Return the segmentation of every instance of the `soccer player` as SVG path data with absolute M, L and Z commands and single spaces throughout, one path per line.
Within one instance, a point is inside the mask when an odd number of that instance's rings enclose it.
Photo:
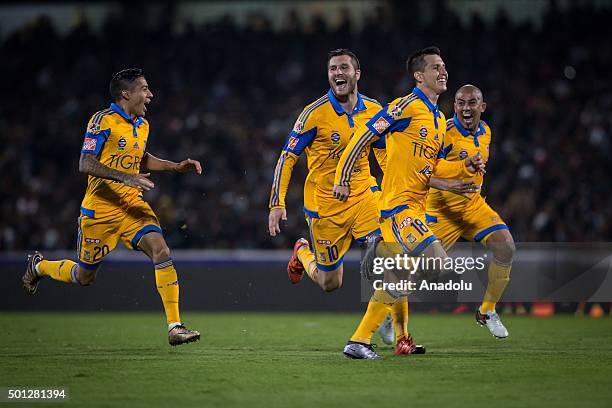
M 150 173 L 140 171 L 174 171 L 183 173 L 193 171 L 201 175 L 201 165 L 197 160 L 187 159 L 177 163 L 157 158 L 145 150 L 149 132 L 149 123 L 143 118 L 153 95 L 141 69 L 133 68 L 123 70 L 114 75 L 110 83 L 110 94 L 113 100 L 110 107 L 94 114 L 90 120 L 86 132 L 79 162 L 79 171 L 88 175 L 87 189 L 82 203 L 78 220 L 78 263 L 67 259 L 55 261 L 45 260 L 39 252 L 29 255 L 27 269 L 22 279 L 24 289 L 30 294 L 34 294 L 41 279 L 48 277 L 62 282 L 89 285 L 93 283 L 104 257 L 114 250 L 119 240 L 129 249 L 143 251 L 154 263 L 157 289 L 161 297 L 167 318 L 169 342 L 172 346 L 199 340 L 201 333 L 185 328 L 179 316 L 179 283 L 169 249 L 165 241 L 156 215 L 142 197 L 142 191 L 154 188 L 154 184 L 149 178 Z
M 304 238 L 297 239 L 287 270 L 290 281 L 295 284 L 302 280 L 304 273 L 325 291 L 332 291 L 342 286 L 343 268 L 343 258 L 353 240 L 364 242 L 367 236 L 379 232 L 376 193 L 379 189 L 375 179 L 371 176 L 368 158 L 370 150 L 369 145 L 357 159 L 353 173 L 353 196 L 341 204 L 332 197 L 334 175 L 339 158 L 352 136 L 358 123 L 368 121 L 382 107 L 378 102 L 359 93 L 357 85 L 361 75 L 360 65 L 356 55 L 347 49 L 337 49 L 328 53 L 327 72 L 330 89 L 326 94 L 304 108 L 288 137 L 280 156 L 275 170 L 269 205 L 270 209 L 268 226 L 270 235 L 274 237 L 280 232 L 280 221 L 287 219 L 285 199 L 293 168 L 302 152 L 306 152 L 309 172 L 304 187 L 304 211 L 310 234 L 310 243 Z M 378 161 L 383 169 L 385 165 L 384 141 L 372 144 Z M 387 323 L 380 335 L 388 342 L 393 342 L 392 325 Z M 360 352 L 369 353 L 373 351 L 363 348 Z
M 438 96 L 447 90 L 448 74 L 438 48 L 428 47 L 412 55 L 407 62 L 408 74 L 415 80 L 416 86 L 410 94 L 395 100 L 383 108 L 359 128 L 340 158 L 335 175 L 333 195 L 342 202 L 350 201 L 354 188 L 353 174 L 358 159 L 366 147 L 386 137 L 387 162 L 382 184 L 382 195 L 379 203 L 382 235 L 385 242 L 398 244 L 404 253 L 414 256 L 421 254 L 427 257 L 445 257 L 446 253 L 434 234 L 427 227 L 425 219 L 425 204 L 432 174 L 444 178 L 466 178 L 483 169 L 482 160 L 479 156 L 468 157 L 461 161 L 449 162 L 439 157 L 446 134 L 446 120 L 437 105 Z M 370 303 L 363 319 L 345 349 L 358 346 L 371 348 L 370 343 L 372 334 L 388 310 L 392 307 L 396 338 L 395 355 L 425 353 L 424 347 L 415 345 L 407 328 L 408 316 L 407 296 L 376 289 L 372 298 L 378 298 L 379 303 Z M 367 257 L 386 254 L 376 252 L 380 236 L 368 239 Z M 365 354 L 362 358 L 373 358 Z
M 492 335 L 498 338 L 507 338 L 508 332 L 494 309 L 509 281 L 511 267 L 515 249 L 513 238 L 506 225 L 497 212 L 490 207 L 479 193 L 469 193 L 467 197 L 432 188 L 427 198 L 427 212 L 426 217 L 428 226 L 448 251 L 460 237 L 470 241 L 477 242 L 492 250 L 493 257 L 488 270 L 488 283 L 483 302 L 476 312 L 476 320 L 479 324 L 488 328 Z M 490 127 L 480 118 L 486 107 L 481 90 L 472 85 L 464 85 L 455 93 L 454 108 L 454 117 L 447 121 L 447 137 L 442 156 L 451 161 L 459 161 L 476 154 L 480 154 L 485 164 L 488 160 L 492 134 Z M 470 176 L 469 180 L 473 181 L 479 189 L 483 183 L 483 174 L 477 173 Z

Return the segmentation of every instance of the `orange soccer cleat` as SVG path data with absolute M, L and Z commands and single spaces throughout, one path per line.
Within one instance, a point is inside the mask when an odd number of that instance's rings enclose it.
M 302 279 L 304 275 L 304 266 L 298 257 L 297 253 L 299 249 L 305 246 L 309 246 L 309 242 L 304 238 L 300 238 L 294 243 L 293 253 L 287 265 L 287 271 L 289 279 L 293 284 L 299 283 Z

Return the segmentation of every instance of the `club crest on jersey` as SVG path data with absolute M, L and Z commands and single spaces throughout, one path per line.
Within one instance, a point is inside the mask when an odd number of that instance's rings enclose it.
M 417 172 L 419 174 L 423 174 L 429 176 L 430 176 L 434 173 L 433 172 L 430 165 L 425 165 L 422 169 Z
M 378 133 L 382 133 L 385 130 L 390 126 L 390 124 L 384 117 L 380 117 L 372 126 Z
M 428 129 L 424 126 L 422 126 L 419 131 L 420 139 L 423 141 L 425 141 L 427 137 L 428 133 Z
M 293 150 L 297 145 L 299 141 L 299 139 L 295 137 L 291 136 L 288 141 L 287 144 L 287 148 L 291 150 Z
M 300 121 L 299 120 L 295 122 L 293 129 L 294 132 L 298 133 L 298 134 L 302 132 L 304 128 L 304 124 Z
M 459 159 L 463 160 L 467 158 L 468 156 L 468 152 L 464 149 L 463 149 L 459 152 L 458 157 Z
M 411 244 L 412 244 L 416 243 L 417 239 L 412 233 L 409 233 L 406 237 L 407 241 Z
M 400 117 L 402 113 L 402 109 L 397 105 L 393 105 L 389 110 L 389 115 L 396 119 Z
M 97 145 L 97 139 L 87 137 L 84 139 L 83 150 L 90 151 L 95 150 Z
M 124 150 L 126 146 L 127 143 L 125 138 L 122 135 L 118 141 L 118 142 L 117 146 L 118 150 Z
M 136 141 L 133 146 L 133 148 L 138 149 L 139 147 L 138 143 Z
M 340 143 L 340 136 L 338 132 L 334 131 L 331 135 L 331 140 L 333 145 L 339 145 Z
M 437 133 L 436 134 L 434 137 L 434 140 L 437 141 L 439 141 L 439 137 Z

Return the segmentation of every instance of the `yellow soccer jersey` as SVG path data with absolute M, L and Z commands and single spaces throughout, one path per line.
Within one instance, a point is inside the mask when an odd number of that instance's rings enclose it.
M 120 107 L 113 102 L 110 107 L 93 115 L 89 122 L 81 152 L 95 154 L 102 164 L 125 173 L 136 174 L 140 172 L 140 163 L 144 155 L 149 132 L 149 124 L 142 116 L 134 120 Z M 139 190 L 125 185 L 117 181 L 100 178 L 89 175 L 86 192 L 82 204 L 82 213 L 90 217 L 95 217 L 95 213 L 104 214 L 126 208 L 136 200 L 140 199 L 142 195 Z
M 477 130 L 473 132 L 463 127 L 456 116 L 447 121 L 447 136 L 441 156 L 450 161 L 463 161 L 465 158 L 476 155 L 479 151 L 484 163 L 487 163 L 489 156 L 489 148 L 491 141 L 491 128 L 483 121 L 481 121 Z M 439 209 L 443 208 L 459 212 L 466 209 L 473 204 L 480 195 L 476 193 L 469 199 L 453 193 L 432 188 L 428 196 L 427 203 L 427 209 Z M 477 186 L 482 187 L 484 176 L 479 172 L 463 178 L 466 181 L 473 181 Z
M 283 148 L 275 170 L 269 205 L 272 208 L 284 208 L 285 198 L 293 168 L 300 154 L 305 151 L 307 156 L 308 174 L 304 187 L 304 209 L 307 214 L 318 217 L 331 216 L 342 212 L 359 201 L 359 196 L 369 189 L 378 189 L 375 179 L 371 176 L 368 157 L 370 150 L 369 146 L 357 155 L 352 173 L 355 196 L 343 203 L 333 198 L 334 176 L 339 159 L 351 139 L 358 124 L 370 120 L 381 106 L 378 102 L 358 93 L 358 101 L 352 113 L 346 112 L 330 89 L 328 93 L 306 107 L 298 118 Z M 384 140 L 373 145 L 379 150 L 376 156 L 384 170 L 385 163 Z
M 446 124 L 444 116 L 438 109 L 437 105 L 432 104 L 420 89 L 414 88 L 412 94 L 395 100 L 378 112 L 357 131 L 358 137 L 353 138 L 339 161 L 335 178 L 335 184 L 351 187 L 351 197 L 354 193 L 353 169 L 356 165 L 356 158 L 369 143 L 386 138 L 387 162 L 382 184 L 382 196 L 379 204 L 382 217 L 388 217 L 408 207 L 424 212 L 429 180 L 434 171 L 436 177 L 449 178 L 469 177 L 469 173 L 463 162 L 447 162 L 439 157 L 446 131 Z

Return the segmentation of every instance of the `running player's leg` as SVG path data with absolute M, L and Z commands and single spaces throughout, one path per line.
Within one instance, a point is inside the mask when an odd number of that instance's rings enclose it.
M 305 271 L 311 280 L 320 286 L 324 291 L 328 292 L 341 288 L 343 275 L 343 259 L 350 246 L 352 239 L 350 232 L 350 221 L 353 211 L 348 211 L 344 213 L 329 217 L 320 218 L 318 215 L 308 214 L 306 219 L 308 224 L 311 240 L 310 245 L 303 237 L 297 241 L 294 248 L 294 254 L 288 264 L 289 279 L 295 284 L 302 279 L 296 275 Z M 291 275 L 296 276 L 294 280 Z
M 181 322 L 179 311 L 179 285 L 177 273 L 173 263 L 170 250 L 164 238 L 157 218 L 148 204 L 143 201 L 136 201 L 131 205 L 126 218 L 121 227 L 121 238 L 124 244 L 128 249 L 141 250 L 154 262 L 156 286 L 164 307 L 168 325 L 170 346 L 196 341 L 201 337 L 199 332 L 186 329 Z
M 501 218 L 483 199 L 480 204 L 464 216 L 467 224 L 467 232 L 465 236 L 483 244 L 493 252 L 493 258 L 489 265 L 488 274 L 488 284 L 482 304 L 476 312 L 476 319 L 479 324 L 486 326 L 495 337 L 504 338 L 508 336 L 508 331 L 502 323 L 495 309 L 497 303 L 500 299 L 509 281 L 513 258 L 515 253 L 515 246 L 514 241 L 506 225 Z
M 39 251 L 29 255 L 27 268 L 22 280 L 24 289 L 30 294 L 34 294 L 41 279 L 48 277 L 55 280 L 67 283 L 76 283 L 84 286 L 90 285 L 94 282 L 103 258 L 114 249 L 118 240 L 118 230 L 121 220 L 119 214 L 113 214 L 95 217 L 93 213 L 88 215 L 83 215 L 78 218 L 78 234 L 77 241 L 78 263 L 70 259 L 54 260 L 45 260 Z

